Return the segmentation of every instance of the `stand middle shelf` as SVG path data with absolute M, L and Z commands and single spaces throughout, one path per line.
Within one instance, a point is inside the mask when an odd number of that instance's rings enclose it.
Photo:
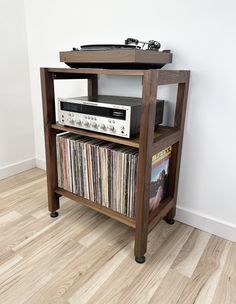
M 74 134 L 82 135 L 90 137 L 104 140 L 120 144 L 126 145 L 132 147 L 139 148 L 140 144 L 140 140 L 139 136 L 135 137 L 136 138 L 127 139 L 115 136 L 107 135 L 95 132 L 83 130 L 81 129 L 64 126 L 57 123 L 51 125 L 51 128 L 55 130 L 73 133 Z M 176 130 L 175 128 L 169 127 L 158 127 L 154 134 L 153 149 L 155 154 L 156 153 L 161 150 L 164 146 L 172 145 L 179 141 L 180 135 L 180 131 Z

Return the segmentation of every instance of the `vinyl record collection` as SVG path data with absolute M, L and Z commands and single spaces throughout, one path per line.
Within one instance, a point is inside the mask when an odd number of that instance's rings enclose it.
M 126 146 L 101 140 L 83 136 L 73 135 L 69 133 L 62 133 L 57 135 L 56 141 L 57 149 L 58 185 L 59 187 L 106 207 L 132 218 L 135 218 L 135 190 L 137 171 L 138 153 L 138 149 L 133 148 Z

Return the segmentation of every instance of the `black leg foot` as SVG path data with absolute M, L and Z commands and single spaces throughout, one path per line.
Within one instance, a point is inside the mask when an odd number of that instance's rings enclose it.
M 53 219 L 54 218 L 58 216 L 60 214 L 56 211 L 52 212 L 51 211 L 50 215 Z
M 175 222 L 175 220 L 173 219 L 165 219 L 166 223 L 170 225 L 173 225 Z
M 141 264 L 145 262 L 145 256 L 138 256 L 140 257 L 135 257 L 135 260 L 136 262 Z

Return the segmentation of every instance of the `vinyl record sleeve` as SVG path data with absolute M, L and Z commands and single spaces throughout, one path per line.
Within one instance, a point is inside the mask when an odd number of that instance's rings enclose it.
M 154 155 L 153 154 L 152 161 L 151 182 L 150 187 L 149 210 L 149 217 L 153 218 L 155 215 L 156 211 L 161 203 L 162 200 L 166 197 L 168 184 L 169 162 L 170 162 L 171 152 L 172 147 L 170 145 L 168 148 L 164 149 L 158 153 Z

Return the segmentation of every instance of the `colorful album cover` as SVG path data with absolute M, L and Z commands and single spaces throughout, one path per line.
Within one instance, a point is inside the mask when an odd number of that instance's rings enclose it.
M 151 182 L 150 189 L 149 210 L 149 214 L 153 214 L 167 194 L 168 180 L 169 163 L 171 154 L 171 146 L 167 148 L 154 155 L 153 154 L 152 161 Z

